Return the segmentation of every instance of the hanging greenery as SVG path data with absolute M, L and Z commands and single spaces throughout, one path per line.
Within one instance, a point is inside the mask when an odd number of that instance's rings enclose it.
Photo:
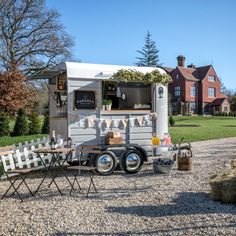
M 161 74 L 157 69 L 150 72 L 144 74 L 144 73 L 134 70 L 130 69 L 126 70 L 124 69 L 121 69 L 116 72 L 116 74 L 115 72 L 111 78 L 119 82 L 139 82 L 147 84 L 154 83 L 160 83 L 164 85 L 166 85 L 170 82 L 172 81 L 171 76 L 170 76 L 167 74 Z

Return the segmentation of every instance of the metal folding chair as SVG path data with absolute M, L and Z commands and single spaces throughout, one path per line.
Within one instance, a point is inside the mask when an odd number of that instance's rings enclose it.
M 22 203 L 23 201 L 23 199 L 18 191 L 20 187 L 24 184 L 32 196 L 34 196 L 28 185 L 25 180 L 32 171 L 34 171 L 34 169 L 33 168 L 23 169 L 17 169 L 15 164 L 13 155 L 11 151 L 7 152 L 5 152 L 0 154 L 0 156 L 3 166 L 3 172 L 1 176 L 1 180 L 3 179 L 7 179 L 10 183 L 10 185 L 8 189 L 6 191 L 1 198 L 2 199 L 6 196 L 11 189 L 13 190 L 12 195 L 13 195 L 16 193 Z M 14 177 L 14 181 L 13 179 Z
M 92 185 L 96 193 L 98 193 L 97 190 L 97 189 L 93 180 L 94 176 L 94 171 L 96 168 L 97 167 L 85 166 L 68 166 L 67 169 L 68 170 L 74 171 L 74 178 L 70 192 L 70 195 L 74 189 L 75 190 L 74 186 L 76 181 L 80 191 L 82 190 L 81 186 L 77 178 L 79 173 L 80 176 L 81 171 L 85 171 L 88 172 L 89 180 L 90 178 L 89 186 L 87 190 L 86 198 L 89 195 Z

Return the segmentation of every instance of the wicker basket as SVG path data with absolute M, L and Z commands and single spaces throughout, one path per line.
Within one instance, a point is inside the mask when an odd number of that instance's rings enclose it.
M 182 157 L 178 157 L 177 160 L 178 170 L 183 171 L 188 171 L 192 169 L 192 159 L 191 157 L 187 158 Z

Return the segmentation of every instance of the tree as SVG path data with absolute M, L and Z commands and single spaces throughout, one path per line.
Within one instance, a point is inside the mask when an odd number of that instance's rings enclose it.
M 0 112 L 0 136 L 6 136 L 10 134 L 10 119 L 8 115 L 2 112 Z
M 20 69 L 24 74 L 30 74 L 48 67 L 51 67 L 57 64 L 61 61 L 69 59 L 71 56 L 71 49 L 73 45 L 73 41 L 69 35 L 65 33 L 62 26 L 59 22 L 59 13 L 55 10 L 50 10 L 46 9 L 44 0 L 0 0 L 0 70 L 5 71 L 11 71 L 17 62 Z
M 142 49 L 143 50 L 137 50 L 138 53 L 142 55 L 140 57 L 136 57 L 137 60 L 138 58 L 138 62 L 135 64 L 138 66 L 144 66 L 155 67 L 159 66 L 158 61 L 159 63 L 159 54 L 158 56 L 159 51 L 156 46 L 155 42 L 151 39 L 151 35 L 149 31 L 148 30 L 145 40 L 145 44 Z
M 32 112 L 32 113 L 30 117 L 29 130 L 29 134 L 37 134 L 41 133 L 41 121 L 38 115 L 36 114 L 38 113 Z
M 30 109 L 34 98 L 34 89 L 29 87 L 25 82 L 25 77 L 16 69 L 14 70 L 1 73 L 0 74 L 0 111 L 13 115 L 21 108 L 25 108 Z
M 49 134 L 49 114 L 45 114 L 44 119 L 44 121 L 42 127 L 42 132 L 41 130 L 42 134 Z
M 18 136 L 25 135 L 29 133 L 29 128 L 27 116 L 25 110 L 21 109 L 20 108 L 17 114 L 16 122 L 13 130 L 13 136 Z

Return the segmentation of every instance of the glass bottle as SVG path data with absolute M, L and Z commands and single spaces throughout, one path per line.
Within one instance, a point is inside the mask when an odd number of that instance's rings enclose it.
M 170 145 L 171 143 L 171 138 L 169 134 L 167 133 L 165 133 L 164 136 L 164 144 L 166 145 Z
M 73 143 L 72 139 L 69 137 L 68 138 L 68 147 L 71 148 L 74 146 Z
M 50 141 L 51 149 L 56 149 L 56 143 L 55 134 L 55 130 L 53 130 L 52 133 L 51 140 Z

